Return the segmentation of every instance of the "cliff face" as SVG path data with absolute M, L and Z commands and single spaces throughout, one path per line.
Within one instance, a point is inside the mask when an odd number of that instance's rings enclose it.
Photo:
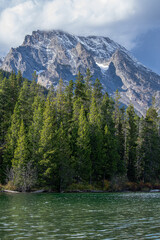
M 3 60 L 0 56 L 0 67 L 1 67 Z
M 157 105 L 160 99 L 160 76 L 153 72 L 134 60 L 130 55 L 130 54 L 125 48 L 106 37 L 95 37 L 97 36 L 82 37 L 74 36 L 61 31 L 35 31 L 30 35 L 26 36 L 22 45 L 14 49 L 12 48 L 4 60 L 1 66 L 2 69 L 8 71 L 16 71 L 21 70 L 23 76 L 29 79 L 32 79 L 32 73 L 36 70 L 38 77 L 38 82 L 42 85 L 48 88 L 52 85 L 56 85 L 61 77 L 66 83 L 70 80 L 74 80 L 79 69 L 83 75 L 88 67 L 94 76 L 94 79 L 99 77 L 105 89 L 109 94 L 113 95 L 117 88 L 121 94 L 121 102 L 127 105 L 133 103 L 136 110 L 143 115 L 150 104 L 153 96 L 157 98 Z

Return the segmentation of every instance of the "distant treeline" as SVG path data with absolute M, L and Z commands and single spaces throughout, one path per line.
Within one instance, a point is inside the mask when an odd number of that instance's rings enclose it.
M 103 187 L 107 181 L 111 181 L 115 179 L 123 179 L 130 182 L 160 182 L 160 143 L 159 120 L 157 112 L 153 104 L 148 110 L 144 119 L 137 116 L 132 105 L 127 108 L 120 108 L 119 102 L 120 96 L 117 90 L 114 101 L 106 92 L 105 94 L 99 80 L 92 81 L 92 77 L 89 69 L 87 69 L 85 77 L 78 73 L 75 83 L 71 80 L 66 87 L 60 78 L 59 85 L 55 91 L 53 86 L 48 91 L 36 83 L 36 74 L 34 74 L 32 83 L 22 77 L 21 72 L 8 74 L 4 72 L 0 72 L 0 181 L 3 185 L 7 181 L 17 189 L 23 191 L 27 191 L 34 187 L 48 187 L 57 191 L 63 191 L 69 188 L 73 184 L 87 184 Z

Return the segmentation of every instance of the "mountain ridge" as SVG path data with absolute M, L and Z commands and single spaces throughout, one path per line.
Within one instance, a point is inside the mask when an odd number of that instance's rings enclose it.
M 122 46 L 107 37 L 91 36 L 86 37 L 82 36 L 75 36 L 60 30 L 46 31 L 36 30 L 38 31 L 33 31 L 32 35 L 27 35 L 24 40 L 21 46 L 17 48 L 12 48 L 2 63 L 1 68 L 6 71 L 16 71 L 21 70 L 23 76 L 31 80 L 33 72 L 36 71 L 38 76 L 38 83 L 48 88 L 52 85 L 57 85 L 60 78 L 62 78 L 66 84 L 70 79 L 75 80 L 77 72 L 80 71 L 85 76 L 86 69 L 89 68 L 93 76 L 93 80 L 100 78 L 104 88 L 112 97 L 117 88 L 121 95 L 121 102 L 126 105 L 132 103 L 137 111 L 142 115 L 144 115 L 152 100 L 152 96 L 156 97 L 158 109 L 158 102 L 160 99 L 160 76 L 136 61 L 134 57 Z

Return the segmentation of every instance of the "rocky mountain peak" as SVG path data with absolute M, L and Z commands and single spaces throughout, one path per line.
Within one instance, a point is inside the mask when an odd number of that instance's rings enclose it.
M 94 79 L 99 78 L 102 83 L 104 88 L 108 91 L 110 95 L 113 95 L 117 88 L 121 95 L 121 102 L 127 105 L 133 103 L 136 109 L 140 114 L 144 114 L 151 102 L 152 96 L 156 95 L 157 103 L 160 99 L 160 76 L 154 73 L 136 61 L 126 49 L 122 46 L 108 38 L 105 37 L 93 36 L 86 37 L 82 36 L 75 36 L 65 32 L 56 30 L 50 31 L 38 31 L 33 31 L 32 35 L 27 35 L 24 40 L 23 44 L 17 48 L 12 48 L 4 60 L 1 66 L 2 70 L 10 71 L 14 70 L 16 72 L 21 71 L 24 77 L 31 79 L 34 71 L 36 71 L 38 76 L 38 82 L 48 88 L 52 85 L 57 85 L 60 78 L 61 78 L 67 83 L 70 79 L 74 80 L 79 70 L 80 70 L 82 74 L 85 74 L 87 68 L 90 68 Z

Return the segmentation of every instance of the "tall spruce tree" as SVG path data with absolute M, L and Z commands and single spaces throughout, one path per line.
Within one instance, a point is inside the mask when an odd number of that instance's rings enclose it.
M 29 127 L 28 135 L 30 152 L 30 159 L 34 165 L 38 168 L 39 154 L 40 140 L 41 132 L 43 124 L 43 117 L 44 101 L 42 97 L 36 96 L 32 105 L 33 113 L 33 119 L 31 124 Z
M 102 170 L 101 166 L 103 159 L 103 131 L 101 127 L 101 116 L 99 110 L 100 110 L 97 105 L 97 102 L 93 91 L 91 102 L 89 116 L 90 131 L 91 147 L 91 152 L 92 170 L 92 180 L 96 181 L 101 180 L 102 180 Z
M 64 86 L 63 81 L 64 80 L 60 79 L 59 84 L 57 88 L 56 95 L 56 113 L 58 126 L 60 126 L 61 122 L 64 122 L 65 116 L 65 105 L 64 100 L 65 102 L 64 90 Z
M 73 113 L 73 90 L 74 84 L 72 80 L 70 82 L 69 80 L 69 85 L 67 86 L 66 87 L 64 92 L 65 96 L 65 108 L 64 108 L 66 113 L 65 114 L 67 119 L 67 123 L 70 123 L 71 119 L 72 121 Z
M 75 85 L 75 89 L 74 93 L 75 99 L 79 99 L 81 100 L 81 104 L 82 102 L 83 104 L 86 99 L 85 87 L 84 78 L 82 74 L 79 72 L 81 71 L 79 71 L 76 78 Z
M 106 92 L 103 96 L 102 102 L 101 105 L 101 116 L 102 120 L 101 121 L 101 125 L 103 132 L 103 162 L 102 166 L 103 176 L 103 181 L 106 179 L 110 179 L 117 174 L 118 171 L 117 166 L 119 160 L 119 156 L 118 152 L 117 143 L 115 126 L 112 115 L 113 115 L 114 107 L 114 103 L 112 99 L 110 98 L 109 97 L 107 93 Z
M 84 106 L 86 110 L 87 114 L 89 111 L 89 107 L 91 102 L 92 90 L 92 77 L 91 73 L 89 69 L 87 69 L 85 78 L 84 79 L 85 87 L 85 91 L 86 97 L 85 106 Z
M 122 176 L 126 175 L 126 130 L 125 113 L 125 109 L 123 108 L 121 108 L 120 111 L 118 123 L 116 126 L 116 139 L 117 149 L 119 156 L 117 164 L 117 173 Z
M 25 166 L 27 164 L 29 156 L 28 143 L 26 135 L 25 128 L 23 121 L 22 119 L 20 127 L 18 134 L 18 137 L 17 146 L 14 153 L 14 157 L 12 161 L 12 165 L 14 169 L 15 168 L 19 166 Z
M 15 105 L 18 97 L 19 92 L 19 88 L 16 75 L 17 74 L 13 73 L 13 70 L 10 76 L 8 81 L 10 82 L 10 95 L 12 99 L 11 105 L 12 109 Z
M 130 105 L 127 109 L 127 127 L 127 137 L 126 148 L 127 166 L 127 176 L 129 180 L 130 181 L 135 182 L 137 178 L 136 173 L 136 162 L 137 158 L 136 151 L 138 135 L 137 129 L 136 116 L 133 105 Z
M 18 73 L 16 77 L 17 79 L 17 84 L 19 91 L 22 86 L 23 79 L 21 71 L 18 71 Z
M 114 135 L 110 132 L 110 130 L 106 124 L 104 131 L 104 140 L 103 154 L 104 152 L 103 159 L 103 163 L 101 167 L 102 167 L 103 171 L 103 180 L 108 179 L 110 180 L 111 178 L 116 176 L 117 170 L 117 164 L 119 156 L 117 150 L 116 143 L 116 139 Z
M 78 132 L 77 143 L 76 162 L 76 170 L 77 180 L 80 181 L 87 181 L 87 182 L 91 181 L 91 160 L 90 156 L 91 152 L 90 139 L 89 125 L 86 118 L 84 108 L 82 104 L 81 108 L 78 123 Z
M 14 153 L 14 157 L 12 161 L 13 175 L 13 182 L 17 189 L 21 190 L 22 191 L 28 191 L 36 182 L 35 172 L 34 172 L 31 164 L 29 158 L 29 149 L 28 142 L 27 138 L 24 124 L 22 119 L 21 123 L 20 128 L 18 135 L 17 147 L 16 148 Z
M 113 115 L 113 119 L 115 126 L 115 132 L 117 144 L 117 149 L 119 156 L 117 164 L 117 171 L 118 175 L 125 175 L 126 173 L 126 130 L 125 115 L 125 111 L 124 107 L 120 108 L 120 103 L 119 101 L 121 97 L 119 92 L 116 89 L 115 98 L 114 108 Z
M 68 139 L 67 133 L 63 126 L 63 123 L 61 122 L 60 126 L 57 131 L 56 133 L 55 148 L 55 159 L 54 178 L 54 185 L 57 186 L 57 190 L 60 192 L 64 191 L 67 187 L 70 183 L 71 184 L 73 176 L 73 171 L 71 159 L 71 151 L 69 141 L 69 137 Z
M 102 95 L 103 97 L 102 90 L 103 88 L 101 83 L 99 79 L 97 78 L 94 83 L 93 86 L 93 93 L 95 100 L 98 105 L 100 105 L 100 104 L 102 100 Z
M 43 118 L 43 125 L 40 138 L 40 154 L 41 158 L 39 160 L 39 165 L 41 166 L 40 176 L 42 183 L 43 181 L 47 184 L 52 183 L 53 185 L 54 181 L 54 171 L 56 167 L 55 156 L 55 150 L 56 132 L 57 128 L 56 113 L 54 99 L 54 92 L 50 92 L 50 93 L 47 98 L 44 109 Z

